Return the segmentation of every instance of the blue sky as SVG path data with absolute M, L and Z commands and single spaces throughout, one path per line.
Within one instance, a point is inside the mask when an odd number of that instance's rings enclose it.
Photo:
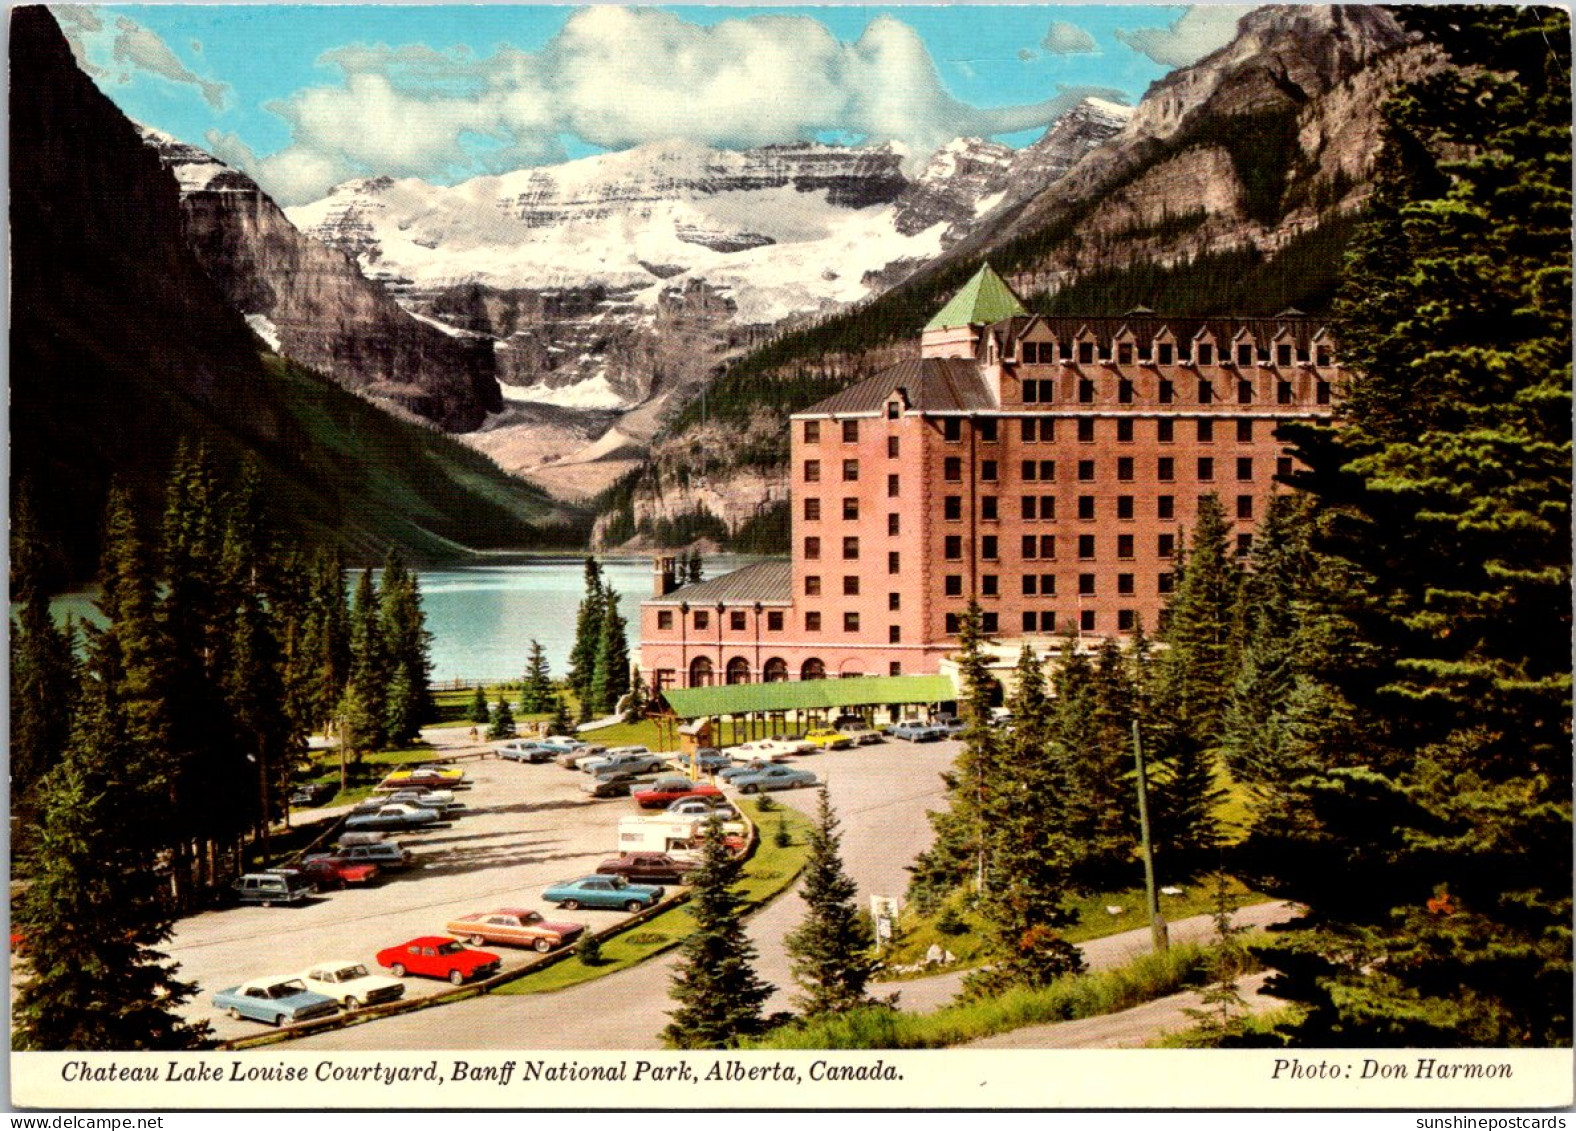
M 1151 81 L 1225 43 L 1242 8 L 1044 6 L 575 8 L 539 6 L 212 6 L 55 8 L 88 73 L 131 117 L 204 147 L 251 173 L 286 204 L 314 199 L 339 180 L 368 175 L 418 176 L 441 183 L 674 137 L 731 148 L 809 138 L 846 142 L 893 141 L 920 155 L 956 135 L 983 134 L 1025 145 L 1077 96 L 1090 93 L 1134 103 Z

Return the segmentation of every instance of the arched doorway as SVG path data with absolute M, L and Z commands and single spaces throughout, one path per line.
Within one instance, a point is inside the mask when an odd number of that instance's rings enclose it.
M 856 658 L 844 660 L 840 667 L 839 674 L 841 678 L 862 677 L 865 673 L 863 661 Z
M 804 662 L 801 669 L 801 680 L 818 680 L 826 678 L 825 665 L 821 659 L 812 657 Z
M 703 656 L 696 656 L 689 665 L 689 687 L 695 687 L 710 686 L 713 680 L 713 666 L 709 657 Z
M 726 681 L 727 685 L 742 684 L 750 682 L 751 671 L 749 661 L 742 657 L 736 657 L 728 661 L 726 668 Z
M 763 669 L 763 682 L 783 682 L 789 679 L 788 665 L 781 657 L 774 657 L 767 660 Z

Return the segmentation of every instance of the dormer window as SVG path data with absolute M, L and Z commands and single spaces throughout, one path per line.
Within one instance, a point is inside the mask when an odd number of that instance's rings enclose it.
M 1094 343 L 1086 341 L 1078 343 L 1078 362 L 1081 364 L 1092 364 L 1094 360 Z
M 902 412 L 902 405 L 900 401 L 894 399 L 888 402 L 886 406 L 886 418 L 890 420 L 895 420 L 900 419 Z
M 1118 345 L 1117 350 L 1117 354 L 1118 364 L 1125 366 L 1133 364 L 1133 347 L 1131 343 L 1125 342 Z
M 1061 361 L 1066 362 L 1071 361 L 1073 357 L 1073 343 L 1070 341 L 1063 341 L 1059 343 L 1059 357 Z
M 1158 364 L 1163 365 L 1171 365 L 1173 362 L 1173 345 L 1170 343 L 1161 343 L 1157 345 L 1158 359 Z
M 1289 344 L 1279 344 L 1276 348 L 1276 365 L 1283 367 L 1289 367 L 1292 363 L 1292 353 L 1293 347 Z
M 1249 343 L 1238 343 L 1236 350 L 1236 362 L 1238 366 L 1248 366 L 1252 365 L 1253 359 L 1253 346 Z

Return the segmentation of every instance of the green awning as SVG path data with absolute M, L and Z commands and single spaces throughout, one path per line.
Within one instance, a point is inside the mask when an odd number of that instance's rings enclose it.
M 949 677 L 942 675 L 917 675 L 913 676 L 869 676 L 853 678 L 752 683 L 690 688 L 668 688 L 662 694 L 677 716 L 684 719 L 844 707 L 939 703 L 957 700 L 958 693 Z

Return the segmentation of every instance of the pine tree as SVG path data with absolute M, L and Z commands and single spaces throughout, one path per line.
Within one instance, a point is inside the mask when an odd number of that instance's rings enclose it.
M 1094 888 L 1121 887 L 1131 882 L 1137 826 L 1130 733 L 1136 694 L 1133 678 L 1113 640 L 1105 642 L 1094 665 L 1069 636 L 1062 643 L 1063 661 L 1054 678 L 1055 694 L 1049 718 L 1050 749 L 1065 781 L 1065 826 L 1077 847 L 1073 872 L 1080 883 Z
M 691 874 L 691 899 L 688 905 L 696 927 L 682 945 L 682 958 L 674 973 L 669 994 L 679 1003 L 663 1033 L 664 1043 L 673 1048 L 711 1049 L 736 1047 L 740 1039 L 756 1035 L 765 1028 L 761 1010 L 775 989 L 758 977 L 752 964 L 757 950 L 745 931 L 741 917 L 744 905 L 736 886 L 744 863 L 726 847 L 720 821 L 712 819 L 707 826 L 701 866 Z
M 548 724 L 548 733 L 553 735 L 570 736 L 575 733 L 575 725 L 569 714 L 565 699 L 562 694 L 554 694 L 552 702 L 552 714 Z
M 467 720 L 479 726 L 490 723 L 492 716 L 487 701 L 485 692 L 481 684 L 475 687 Z
M 385 715 L 390 724 L 388 739 L 396 744 L 410 741 L 418 735 L 421 724 L 433 718 L 433 706 L 430 688 L 430 662 L 431 634 L 427 631 L 417 578 L 406 566 L 398 554 L 391 551 L 386 559 L 381 580 L 380 609 L 380 634 L 390 674 Z M 403 702 L 395 702 L 395 696 L 403 697 Z
M 1218 498 L 1213 492 L 1201 498 L 1187 547 L 1184 565 L 1169 603 L 1163 638 L 1168 647 L 1164 655 L 1165 678 L 1171 685 L 1171 704 L 1179 720 L 1204 747 L 1212 747 L 1219 742 L 1233 661 L 1233 628 L 1240 571 L 1231 555 L 1228 524 Z
M 1315 768 L 1280 786 L 1293 795 L 1298 819 L 1264 832 L 1253 859 L 1269 862 L 1259 883 L 1310 908 L 1307 918 L 1258 952 L 1277 972 L 1274 991 L 1308 1006 L 1292 1039 L 1313 1045 L 1562 1046 L 1571 1043 L 1570 296 L 1570 31 L 1568 13 L 1558 8 L 1447 7 L 1401 11 L 1399 18 L 1436 41 L 1461 68 L 1430 75 L 1386 109 L 1389 132 L 1368 220 L 1353 247 L 1340 302 L 1344 359 L 1356 372 L 1339 429 L 1300 428 L 1295 435 L 1320 516 L 1313 548 L 1337 566 L 1323 575 L 1345 583 L 1329 639 L 1355 660 L 1321 673 L 1367 725 L 1359 743 L 1337 733 L 1318 735 Z
M 865 990 L 878 965 L 871 926 L 860 913 L 856 902 L 857 884 L 846 874 L 841 857 L 839 824 L 825 789 L 820 791 L 816 824 L 809 835 L 809 852 L 801 892 L 808 909 L 800 925 L 785 938 L 785 947 L 792 960 L 792 974 L 804 992 L 796 1003 L 806 1016 L 837 1013 L 872 1003 Z
M 540 714 L 551 710 L 553 697 L 549 665 L 543 648 L 539 641 L 532 639 L 525 676 L 523 680 L 520 707 L 523 714 Z
M 501 696 L 494 710 L 492 722 L 487 732 L 487 738 L 492 739 L 507 739 L 516 737 L 518 733 L 512 711 L 506 698 Z
M 591 684 L 588 693 L 591 715 L 605 716 L 615 711 L 618 701 L 629 691 L 629 657 L 626 624 L 618 609 L 618 594 L 611 586 L 605 586 L 603 592 L 603 610 Z
M 574 642 L 570 654 L 567 680 L 581 706 L 582 718 L 590 718 L 589 708 L 592 682 L 595 674 L 596 654 L 600 644 L 605 603 L 605 595 L 600 567 L 594 558 L 588 557 L 585 562 L 585 593 L 578 609 Z
M 385 728 L 387 696 L 392 668 L 384 639 L 380 604 L 371 569 L 364 569 L 359 576 L 350 609 L 350 646 L 351 664 L 347 686 L 347 696 L 353 687 L 352 703 L 359 711 L 358 718 L 365 728 L 359 731 L 365 743 L 352 745 L 359 766 L 362 751 L 381 749 L 386 745 L 389 737 Z
M 635 666 L 631 670 L 629 694 L 628 702 L 624 717 L 625 722 L 631 724 L 639 722 L 646 712 L 648 700 L 639 667 Z

